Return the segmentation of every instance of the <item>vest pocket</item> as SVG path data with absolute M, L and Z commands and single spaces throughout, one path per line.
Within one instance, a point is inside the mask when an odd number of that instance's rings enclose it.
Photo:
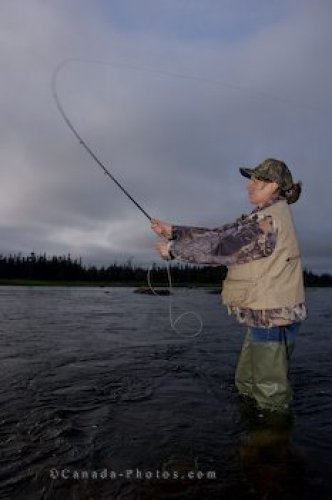
M 235 281 L 226 281 L 223 283 L 222 294 L 223 303 L 240 307 L 245 307 L 248 297 L 249 293 L 249 289 L 253 286 L 253 283 L 249 283 L 245 285 L 243 282 L 239 282 Z

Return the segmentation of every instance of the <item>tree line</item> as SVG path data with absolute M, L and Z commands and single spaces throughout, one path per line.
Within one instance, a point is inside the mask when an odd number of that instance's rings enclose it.
M 62 281 L 76 282 L 74 281 L 116 283 L 136 283 L 145 284 L 147 280 L 147 268 L 140 266 L 134 265 L 130 259 L 124 263 L 113 263 L 107 267 L 87 266 L 83 265 L 81 258 L 72 258 L 70 254 L 59 256 L 48 256 L 44 254 L 36 255 L 33 251 L 30 255 L 24 256 L 17 254 L 5 256 L 0 255 L 0 280 Z M 220 284 L 226 273 L 226 268 L 221 269 L 211 266 L 202 267 L 184 264 L 172 264 L 172 283 L 205 283 Z M 151 270 L 151 278 L 154 283 L 167 283 L 167 276 L 165 266 L 153 264 Z
M 121 264 L 113 263 L 106 267 L 86 266 L 82 264 L 81 258 L 72 258 L 70 254 L 61 256 L 48 256 L 44 254 L 37 255 L 33 252 L 26 257 L 20 254 L 0 255 L 0 280 L 19 280 L 67 282 L 83 282 L 92 283 L 96 282 L 113 283 L 125 283 L 145 284 L 147 279 L 147 268 L 133 264 L 131 260 Z M 220 285 L 227 272 L 227 268 L 223 266 L 201 266 L 189 264 L 176 263 L 172 263 L 172 284 L 213 284 Z M 328 274 L 316 275 L 305 269 L 304 274 L 304 281 L 306 286 L 332 286 L 332 276 Z M 153 263 L 151 271 L 151 278 L 154 284 L 167 282 L 165 267 Z

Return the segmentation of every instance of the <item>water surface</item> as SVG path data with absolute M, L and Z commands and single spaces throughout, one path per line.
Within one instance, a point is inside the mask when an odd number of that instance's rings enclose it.
M 193 339 L 180 336 L 169 327 L 168 298 L 139 295 L 127 288 L 0 287 L 0 349 L 1 457 L 0 462 L 1 498 L 6 499 L 191 499 L 271 499 L 330 498 L 332 446 L 331 353 L 332 289 L 308 289 L 309 319 L 303 323 L 294 353 L 290 373 L 294 394 L 292 419 L 269 419 L 260 417 L 240 402 L 234 388 L 233 377 L 244 331 L 224 310 L 217 295 L 211 295 L 204 290 L 182 289 L 174 291 L 175 314 L 191 309 L 201 314 L 204 325 L 202 333 Z M 194 321 L 185 325 L 184 334 L 199 326 Z

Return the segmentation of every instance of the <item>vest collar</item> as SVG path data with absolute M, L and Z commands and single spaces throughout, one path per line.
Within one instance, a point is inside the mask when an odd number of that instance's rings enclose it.
M 251 213 L 253 214 L 267 208 L 272 205 L 280 201 L 284 201 L 286 199 L 282 196 L 280 195 L 276 195 L 278 196 L 272 198 L 264 204 L 261 206 L 256 207 Z

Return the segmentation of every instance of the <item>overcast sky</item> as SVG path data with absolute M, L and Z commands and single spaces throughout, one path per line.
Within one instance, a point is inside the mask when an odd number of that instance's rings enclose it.
M 178 224 L 216 227 L 252 210 L 246 196 L 246 181 L 239 173 L 239 166 L 254 166 L 269 156 L 286 161 L 296 181 L 303 180 L 303 192 L 299 201 L 292 206 L 305 266 L 318 273 L 331 272 L 332 234 L 331 209 L 332 153 L 331 140 L 332 110 L 331 26 L 332 4 L 330 0 L 68 0 L 0 0 L 1 114 L 0 253 L 29 252 L 81 256 L 86 264 L 108 264 L 130 258 L 137 264 L 160 260 L 153 249 L 154 238 L 148 221 L 105 175 L 86 153 L 60 116 L 52 96 L 51 79 L 56 66 L 65 59 L 94 59 L 106 64 L 74 61 L 65 65 L 57 77 L 57 90 L 64 108 L 78 131 L 112 173 L 151 215 Z

